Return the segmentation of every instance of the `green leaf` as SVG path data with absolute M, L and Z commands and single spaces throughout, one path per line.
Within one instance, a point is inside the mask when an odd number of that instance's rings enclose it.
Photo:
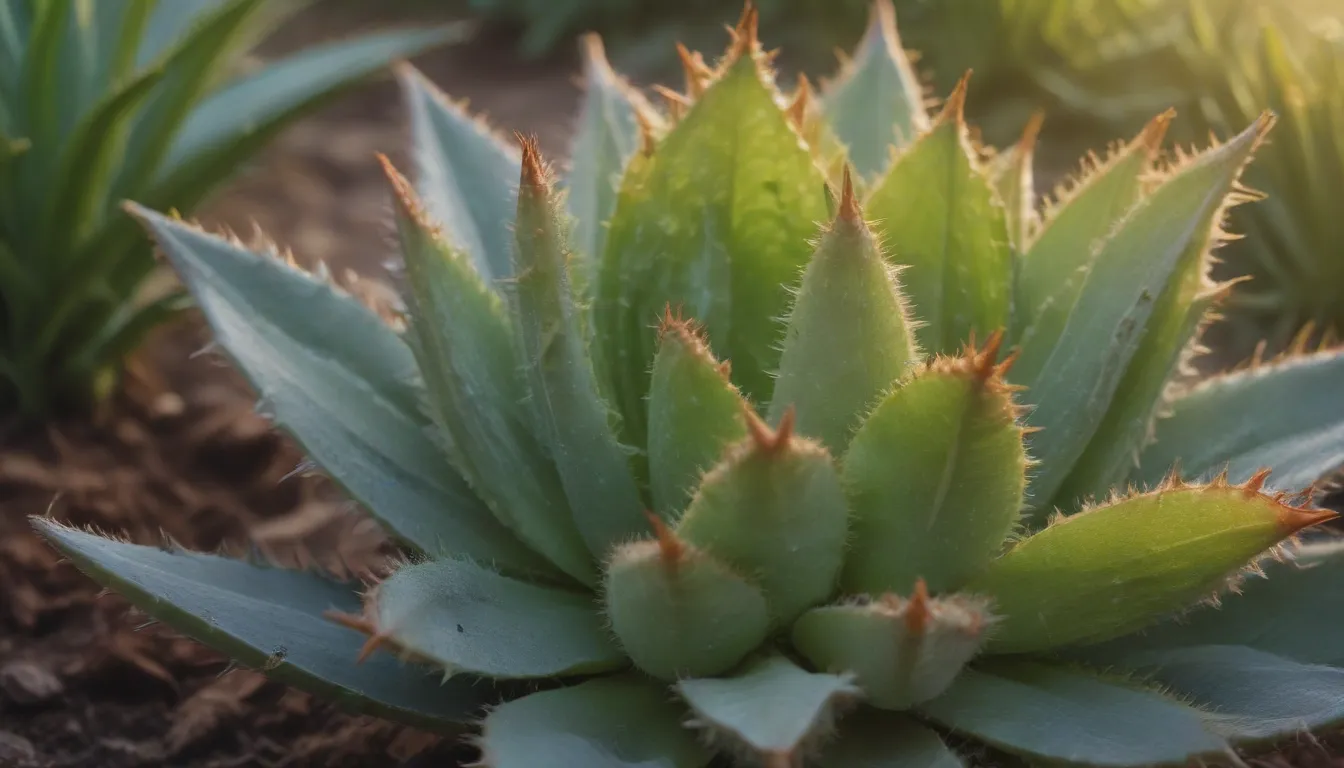
M 826 746 L 817 763 L 822 768 L 963 768 L 964 764 L 957 754 L 947 747 L 937 733 L 906 715 L 867 709 L 845 716 L 840 725 L 839 734 L 835 742 Z
M 1344 380 L 1344 350 L 1337 350 L 1294 356 L 1245 370 L 1214 376 L 1198 384 L 1171 403 L 1169 417 L 1157 420 L 1156 442 L 1145 449 L 1133 479 L 1146 484 L 1156 483 L 1176 465 L 1187 479 L 1210 477 L 1226 469 L 1231 479 L 1239 482 L 1262 467 L 1272 467 L 1271 487 L 1296 491 L 1321 479 L 1344 464 L 1344 400 L 1338 396 L 1338 383 Z
M 649 426 L 648 451 L 654 509 L 667 520 L 677 519 L 699 485 L 702 477 L 722 456 L 726 447 L 746 437 L 747 429 L 744 416 L 749 406 L 729 380 L 727 365 L 715 359 L 706 342 L 689 322 L 668 316 L 660 329 L 658 353 L 655 358 L 648 398 Z
M 1020 653 L 1101 641 L 1139 629 L 1221 591 L 1231 577 L 1269 549 L 1303 528 L 1334 517 L 1331 512 L 1293 508 L 1258 492 L 1258 480 L 1243 486 L 1164 487 L 1155 491 L 1118 500 L 1061 520 L 1017 544 L 964 589 L 993 598 L 993 611 L 1002 618 L 987 648 L 990 653 Z
M 404 101 L 408 105 L 418 194 L 423 199 L 428 215 L 443 226 L 443 235 L 452 246 L 469 257 L 476 270 L 488 284 L 511 276 L 512 228 L 517 206 L 515 181 L 521 173 L 520 157 L 515 149 L 498 139 L 484 122 L 467 114 L 464 104 L 453 102 L 420 73 L 408 65 L 396 69 Z
M 1096 168 L 1087 171 L 1047 214 L 1042 228 L 1026 248 L 1016 281 L 1012 340 L 1025 346 L 1015 366 L 1012 381 L 1030 386 L 1044 373 L 1044 366 L 1077 303 L 1078 297 L 1098 250 L 1124 215 L 1138 202 L 1143 191 L 1144 178 L 1163 139 L 1173 114 L 1168 112 L 1151 121 L 1135 139 Z M 1044 341 L 1028 345 L 1034 338 Z
M 1043 120 L 1043 113 L 1036 113 L 1027 125 L 1021 138 L 1013 147 L 995 157 L 989 169 L 989 174 L 1004 208 L 1007 227 L 1012 247 L 1018 253 L 1024 252 L 1038 223 L 1039 217 L 1036 208 L 1034 169 L 1034 149 Z
M 719 354 L 733 361 L 733 379 L 753 401 L 768 401 L 779 356 L 780 318 L 789 302 L 789 290 L 811 253 L 808 241 L 825 212 L 823 177 L 780 108 L 753 51 L 739 55 L 627 181 L 611 223 L 601 274 L 595 319 L 604 359 L 611 368 L 631 444 L 644 445 L 644 401 L 656 345 L 656 321 L 669 303 L 703 325 Z
M 160 61 L 164 76 L 132 128 L 112 190 L 113 199 L 139 197 L 155 177 L 187 117 L 212 87 L 221 67 L 245 40 L 249 27 L 263 17 L 267 4 L 259 0 L 232 0 L 213 7 L 196 18 L 186 34 L 176 42 Z M 165 206 L 179 201 L 165 201 Z
M 271 63 L 258 72 L 239 78 L 205 99 L 188 116 L 173 141 L 155 183 L 155 195 L 173 205 L 182 206 L 199 199 L 208 188 L 234 172 L 244 159 L 251 156 L 283 128 L 338 94 L 384 68 L 392 60 L 415 55 L 425 50 L 464 39 L 469 29 L 466 25 L 449 25 L 442 28 L 388 32 L 363 36 L 353 40 L 316 46 Z
M 628 665 L 628 661 L 611 642 L 591 594 L 537 585 L 509 578 L 466 561 L 443 559 L 404 566 L 376 586 L 368 610 L 375 623 L 378 638 L 442 668 L 446 676 L 464 673 L 497 679 L 550 677 L 611 671 Z
M 32 518 L 33 527 L 88 576 L 121 594 L 148 615 L 276 679 L 352 709 L 430 729 L 451 722 L 467 722 L 496 695 L 488 682 L 466 676 L 444 683 L 390 657 L 371 659 L 361 665 L 355 663 L 365 637 L 322 617 L 327 610 L 359 611 L 358 585 L 335 583 L 311 573 L 262 567 L 217 556 L 166 550 L 116 541 L 66 527 L 46 519 Z
M 231 356 L 261 397 L 263 408 L 302 445 L 309 455 L 401 541 L 431 555 L 466 555 L 508 570 L 550 572 L 550 568 L 493 517 L 426 435 L 432 424 L 420 411 L 414 357 L 396 333 L 356 300 L 281 261 L 278 256 L 264 256 L 132 204 L 129 210 L 141 219 L 191 291 L 213 329 L 215 341 Z
M 590 585 L 596 580 L 592 559 L 567 507 L 560 476 L 531 431 L 524 405 L 527 389 L 514 354 L 515 337 L 499 295 L 487 287 L 463 254 L 448 244 L 426 218 L 408 182 L 383 161 L 394 192 L 398 228 L 410 289 L 408 297 L 412 344 L 429 396 L 429 408 L 437 425 L 451 438 L 445 446 L 452 462 L 496 516 L 534 550 L 542 554 L 571 577 Z
M 919 713 L 952 730 L 1013 753 L 1036 759 L 1102 766 L 1133 766 L 1177 763 L 1229 754 L 1230 746 L 1206 726 L 1199 711 L 1154 692 L 1135 689 L 1082 672 L 1037 663 L 1003 662 L 964 672 L 946 695 L 920 706 Z
M 1052 347 L 1041 379 L 1029 385 L 1026 398 L 1034 405 L 1027 423 L 1041 431 L 1032 436 L 1028 449 L 1040 463 L 1028 490 L 1032 505 L 1040 510 L 1053 498 L 1101 424 L 1142 342 L 1160 296 L 1192 263 L 1203 260 L 1214 228 L 1241 171 L 1269 125 L 1267 119 L 1257 123 L 1224 146 L 1209 151 L 1182 166 L 1167 181 L 1131 211 L 1113 235 L 1099 248 L 1062 335 L 1057 340 L 1035 337 L 1022 343 L 1024 357 L 1037 343 Z
M 748 574 L 765 595 L 775 624 L 786 624 L 808 608 L 826 601 L 834 591 L 845 553 L 848 513 L 839 474 L 829 454 L 817 443 L 793 436 L 791 420 L 787 418 L 773 434 L 754 414 L 748 414 L 750 437 L 728 449 L 722 461 L 707 474 L 677 526 L 677 535 L 710 553 L 739 573 Z
M 820 440 L 835 456 L 843 456 L 854 433 L 878 399 L 909 372 L 918 359 L 912 324 L 894 270 L 888 266 L 856 203 L 847 169 L 839 214 L 822 235 L 817 250 L 803 273 L 801 286 L 787 323 L 777 379 L 769 412 L 770 420 L 777 424 L 789 407 L 797 409 L 797 429 L 801 434 Z
M 970 350 L 960 358 L 938 358 L 888 395 L 871 413 L 854 439 L 844 460 L 843 478 L 851 512 L 851 543 L 841 583 L 849 593 L 878 595 L 890 591 L 907 595 L 921 577 L 935 594 L 956 589 L 985 568 L 1000 551 L 1019 516 L 1025 482 L 1026 456 L 1012 393 L 1001 378 L 1005 366 L 996 365 L 999 336 L 982 350 Z
M 629 675 L 590 680 L 579 685 L 535 693 L 495 707 L 485 719 L 479 745 L 482 751 L 481 764 L 497 768 L 532 768 L 545 765 L 560 768 L 699 768 L 709 763 L 710 755 L 682 725 L 683 711 L 655 684 Z
M 618 443 L 612 425 L 614 416 L 600 391 L 589 352 L 571 276 L 568 229 L 535 145 L 525 145 L 516 232 L 515 278 L 506 292 L 520 336 L 517 362 L 526 377 L 533 428 L 554 461 L 578 529 L 595 559 L 607 559 L 613 546 L 647 531 L 642 502 L 630 465 L 630 450 Z
M 1302 546 L 1291 550 L 1292 557 L 1284 562 L 1269 561 L 1261 564 L 1266 576 L 1248 575 L 1235 594 L 1224 595 L 1217 606 L 1206 606 L 1134 634 L 1095 646 L 1078 649 L 1076 655 L 1090 663 L 1112 664 L 1116 658 L 1137 652 L 1206 645 L 1231 644 L 1246 646 L 1307 664 L 1344 665 L 1344 623 L 1338 620 L 1344 613 L 1344 549 L 1337 542 Z
M 918 78 L 902 46 L 897 30 L 894 10 L 889 0 L 873 3 L 867 30 L 858 48 L 824 96 L 826 116 L 837 137 L 848 149 L 848 158 L 861 178 L 868 180 L 888 169 L 894 149 L 902 148 L 929 129 L 930 122 L 924 108 L 924 93 Z
M 963 79 L 930 130 L 898 156 L 889 173 L 877 185 L 864 207 L 870 217 L 882 222 L 884 251 L 894 263 L 910 267 L 901 274 L 902 285 L 923 325 L 916 331 L 916 341 L 928 353 L 951 353 L 974 332 L 981 339 L 1008 325 L 1009 316 L 1012 257 L 1004 211 L 973 155 L 963 115 L 966 83 Z
M 605 56 L 600 37 L 591 33 L 583 38 L 585 93 L 571 150 L 571 167 L 564 180 L 568 210 L 574 221 L 573 237 L 577 254 L 585 272 L 594 270 L 605 249 L 608 222 L 616 206 L 618 185 L 628 160 L 640 144 L 637 112 L 653 114 L 643 96 L 613 71 Z
M 807 672 L 782 656 L 769 656 L 753 661 L 735 676 L 682 680 L 674 687 L 690 707 L 698 725 L 709 731 L 713 740 L 723 739 L 734 752 L 750 758 L 767 759 L 782 765 L 792 765 L 800 754 L 811 752 L 832 734 L 837 710 L 856 701 L 862 694 L 845 676 Z
M 1304 732 L 1321 732 L 1344 723 L 1344 669 L 1333 666 L 1304 664 L 1241 645 L 1204 645 L 1136 653 L 1116 660 L 1117 668 L 1133 671 L 1167 688 L 1204 710 L 1209 729 L 1239 743 L 1250 741 L 1270 741 Z

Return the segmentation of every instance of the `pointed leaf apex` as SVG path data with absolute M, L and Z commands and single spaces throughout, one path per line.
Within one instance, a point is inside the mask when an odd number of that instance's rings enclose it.
M 1289 532 L 1294 533 L 1315 525 L 1333 520 L 1339 517 L 1339 513 L 1332 510 L 1319 508 L 1295 507 L 1283 504 L 1280 507 L 1278 520 L 1280 527 Z
M 796 409 L 792 406 L 788 406 L 784 411 L 780 419 L 778 427 L 773 431 L 748 403 L 744 408 L 747 426 L 752 443 L 758 451 L 766 453 L 775 453 L 790 446 L 796 417 Z
M 956 125 L 961 126 L 965 125 L 964 113 L 969 81 L 972 74 L 972 70 L 967 70 L 948 97 L 935 123 L 940 124 L 951 122 Z
M 392 190 L 394 200 L 402 215 L 430 234 L 435 239 L 440 239 L 440 228 L 430 220 L 418 196 L 410 182 L 399 172 L 387 156 L 381 153 L 376 153 L 376 157 Z
M 1170 108 L 1155 117 L 1147 123 L 1138 136 L 1137 142 L 1145 146 L 1150 154 L 1156 153 L 1160 148 L 1169 128 L 1177 113 L 1174 108 Z
M 539 196 L 546 196 L 549 191 L 549 185 L 546 168 L 541 156 L 539 146 L 535 136 L 527 136 L 519 132 L 515 132 L 515 137 L 522 149 L 521 182 L 522 187 Z
M 744 55 L 752 55 L 760 48 L 759 33 L 759 13 L 754 0 L 745 0 L 742 13 L 735 27 L 730 31 L 732 42 L 728 54 L 728 61 L 733 61 Z
M 683 559 L 686 553 L 686 545 L 666 524 L 663 519 L 653 512 L 646 510 L 645 515 L 653 530 L 659 549 L 660 561 L 669 568 L 675 568 Z
M 582 35 L 580 39 L 580 44 L 584 68 L 590 72 L 598 72 L 604 77 L 615 79 L 616 75 L 606 56 L 604 44 L 600 35 L 594 32 L 589 32 Z
M 1019 140 L 1017 145 L 1020 152 L 1026 153 L 1033 151 L 1038 139 L 1046 117 L 1045 112 L 1041 110 L 1036 110 L 1032 114 L 1024 128 L 1022 135 Z
M 1018 350 L 1014 349 L 1002 362 L 997 362 L 1004 338 L 1004 332 L 1001 328 L 993 332 L 982 347 L 977 349 L 973 333 L 967 344 L 965 354 L 975 376 L 982 381 L 987 381 L 995 377 L 1001 377 L 1010 369 L 1018 354 Z
M 861 226 L 863 222 L 862 215 L 855 193 L 850 165 L 846 164 L 843 171 L 842 188 L 840 199 L 835 218 L 837 222 L 844 222 L 856 226 Z
M 921 635 L 925 632 L 932 617 L 929 595 L 926 582 L 923 578 L 918 578 L 915 583 L 913 593 L 906 605 L 904 616 L 904 621 L 908 632 L 912 635 Z

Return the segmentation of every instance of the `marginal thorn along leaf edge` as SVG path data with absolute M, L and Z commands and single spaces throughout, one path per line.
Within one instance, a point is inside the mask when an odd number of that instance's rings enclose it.
M 658 325 L 658 339 L 660 343 L 667 334 L 675 334 L 682 345 L 693 354 L 711 365 L 734 391 L 739 390 L 731 381 L 731 360 L 719 361 L 713 353 L 703 328 L 692 319 L 683 318 L 680 309 L 674 310 L 670 303 L 665 305 L 664 314 Z

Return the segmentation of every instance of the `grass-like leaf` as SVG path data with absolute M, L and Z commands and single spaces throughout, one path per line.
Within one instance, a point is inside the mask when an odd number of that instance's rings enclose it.
M 748 758 L 789 765 L 833 735 L 839 709 L 862 696 L 847 677 L 807 672 L 780 655 L 753 661 L 737 675 L 714 678 L 681 680 L 675 689 L 691 708 L 698 726 L 705 729 L 709 738 Z
M 148 615 L 276 679 L 337 702 L 349 708 L 431 729 L 468 721 L 498 695 L 488 682 L 466 676 L 443 683 L 423 670 L 397 663 L 392 657 L 374 658 L 362 665 L 355 665 L 364 637 L 323 617 L 326 610 L 358 611 L 357 585 L 341 584 L 310 573 L 264 567 L 211 555 L 168 551 L 154 547 L 130 544 L 75 530 L 41 518 L 33 518 L 34 527 L 86 574 L 119 592 Z
M 591 680 L 574 686 L 535 693 L 495 707 L 485 719 L 479 743 L 482 752 L 481 765 L 493 768 L 532 768 L 539 766 L 598 768 L 699 768 L 709 763 L 710 755 L 696 740 L 692 732 L 682 727 L 684 712 L 659 685 L 635 676 L 616 676 Z
M 919 713 L 949 728 L 1024 757 L 1099 766 L 1181 764 L 1193 759 L 1214 757 L 1230 752 L 1228 744 L 1205 723 L 1199 711 L 1152 691 L 1135 689 L 1082 672 L 1030 662 L 1001 662 L 963 673 L 944 696 L 920 706 Z
M 440 667 L 447 676 L 465 673 L 498 679 L 550 677 L 611 671 L 629 663 L 612 643 L 590 595 L 511 579 L 466 561 L 443 559 L 403 566 L 376 587 L 367 611 L 376 628 L 375 641 L 384 641 Z
M 309 455 L 402 541 L 426 553 L 469 556 L 509 570 L 550 571 L 546 562 L 525 547 L 485 508 L 427 435 L 431 421 L 421 413 L 413 355 L 396 333 L 356 300 L 271 256 L 265 256 L 143 208 L 133 207 L 193 294 L 214 329 L 216 342 L 229 354 L 257 391 L 265 410 L 306 449 Z

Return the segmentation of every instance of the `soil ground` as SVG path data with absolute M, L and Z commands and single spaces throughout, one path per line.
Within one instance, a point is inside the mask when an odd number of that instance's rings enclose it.
M 303 456 L 252 410 L 252 395 L 237 373 L 213 355 L 196 355 L 209 336 L 196 316 L 154 338 L 134 364 L 125 391 L 95 423 L 62 424 L 10 443 L 0 455 L 0 768 L 187 768 L 456 765 L 464 750 L 425 734 L 346 714 L 246 670 L 231 669 L 219 655 L 158 626 L 147 626 L 115 595 L 99 596 L 96 587 L 29 533 L 26 516 L 41 513 L 152 545 L 169 538 L 192 550 L 233 549 L 253 542 L 273 558 L 326 557 L 374 566 L 390 553 L 386 540 L 321 478 L 294 474 Z M 285 133 L 234 183 L 198 214 L 207 227 L 225 226 L 246 234 L 255 225 L 301 259 L 380 278 L 393 252 L 387 195 L 374 152 L 405 161 L 405 127 L 395 84 L 385 81 L 362 88 Z M 484 35 L 467 44 L 421 56 L 414 63 L 454 98 L 465 97 L 498 128 L 536 134 L 546 155 L 563 159 L 578 96 L 576 57 L 564 52 L 547 60 L 520 62 L 508 37 Z M 290 51 L 316 39 L 351 34 L 380 20 L 365 8 L 336 14 L 306 14 L 279 31 L 262 54 Z M 1344 767 L 1319 748 L 1307 744 L 1260 762 L 1269 766 Z M 421 9 L 413 22 L 435 18 Z

